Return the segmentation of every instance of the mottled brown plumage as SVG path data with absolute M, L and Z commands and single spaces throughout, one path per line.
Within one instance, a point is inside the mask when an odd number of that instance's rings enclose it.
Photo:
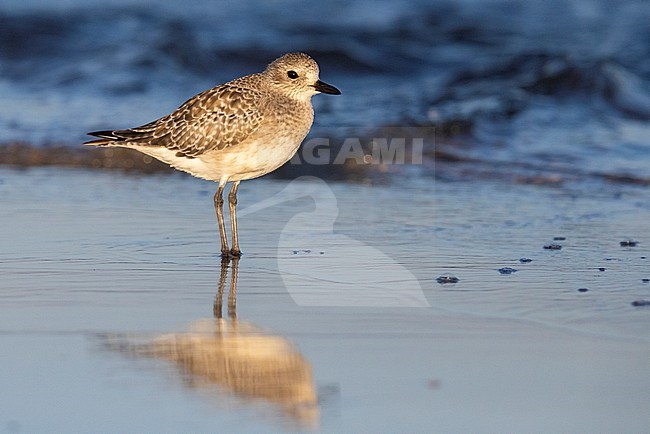
M 194 157 L 213 150 L 221 150 L 229 146 L 236 145 L 244 140 L 257 130 L 263 118 L 264 108 L 259 106 L 266 101 L 261 92 L 238 86 L 234 83 L 228 83 L 201 93 L 190 99 L 171 114 L 143 126 L 129 129 L 107 132 L 100 136 L 109 139 L 109 143 L 98 142 L 87 142 L 91 144 L 125 146 L 133 144 L 161 147 L 178 151 L 184 155 Z
M 237 188 L 241 180 L 256 178 L 275 170 L 292 158 L 311 127 L 313 120 L 312 96 L 320 92 L 334 94 L 340 93 L 337 89 L 320 81 L 318 64 L 304 53 L 289 53 L 273 61 L 263 72 L 243 77 L 200 93 L 187 101 L 171 114 L 142 126 L 123 130 L 97 131 L 88 134 L 101 138 L 84 143 L 88 145 L 125 147 L 135 149 L 198 177 L 219 182 L 215 203 L 219 223 L 223 257 L 239 256 L 235 210 Z M 233 250 L 228 249 L 222 212 L 222 193 L 226 182 L 233 182 L 233 188 L 229 196 L 233 237 Z

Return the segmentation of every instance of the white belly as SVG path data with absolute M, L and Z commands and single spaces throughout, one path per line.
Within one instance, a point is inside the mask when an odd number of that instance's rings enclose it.
M 194 158 L 189 158 L 182 156 L 177 156 L 177 151 L 161 148 L 142 146 L 128 146 L 164 162 L 175 168 L 189 173 L 197 177 L 213 181 L 235 181 L 251 179 L 264 175 L 280 167 L 294 156 L 302 141 L 293 138 L 274 138 L 270 141 L 262 139 L 257 139 L 220 150 L 210 151 Z

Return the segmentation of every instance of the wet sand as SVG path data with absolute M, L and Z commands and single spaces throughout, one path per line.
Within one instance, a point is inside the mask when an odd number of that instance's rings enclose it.
M 216 226 L 212 205 L 213 184 L 181 175 L 126 176 L 122 173 L 45 168 L 22 170 L 1 168 L 0 251 L 0 389 L 0 432 L 172 432 L 255 431 L 496 432 L 646 432 L 650 391 L 648 371 L 650 308 L 631 304 L 650 297 L 648 264 L 650 193 L 642 187 L 578 185 L 562 189 L 494 183 L 435 182 L 427 178 L 373 187 L 342 183 L 310 184 L 311 197 L 290 197 L 289 182 L 265 179 L 243 183 L 240 192 L 240 239 L 245 255 L 238 264 L 235 296 L 231 298 L 233 269 L 220 267 Z M 261 366 L 281 366 L 272 372 L 296 372 L 307 400 L 308 413 L 245 384 L 293 384 L 291 374 L 268 374 Z M 247 215 L 244 209 L 283 191 L 282 202 Z M 331 191 L 336 212 L 321 220 L 314 213 L 322 203 L 332 210 Z M 230 360 L 229 376 L 211 365 L 211 360 Z M 173 353 L 152 346 L 172 338 L 177 342 Z M 459 283 L 439 285 L 437 277 L 452 274 Z M 263 351 L 250 350 L 250 339 L 269 343 Z M 215 298 L 222 291 L 222 319 L 216 318 Z M 178 354 L 189 338 L 197 351 Z M 207 358 L 201 342 L 207 342 L 216 355 Z M 563 246 L 559 251 L 542 248 L 550 242 Z M 637 246 L 620 246 L 621 240 L 638 240 Z M 498 271 L 506 266 L 518 270 L 507 275 Z M 282 369 L 284 359 L 292 360 L 294 368 Z M 401 275 L 392 281 L 385 270 Z

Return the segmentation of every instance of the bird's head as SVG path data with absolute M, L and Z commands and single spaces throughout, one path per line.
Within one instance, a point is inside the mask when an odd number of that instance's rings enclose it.
M 269 84 L 279 92 L 293 99 L 304 101 L 308 101 L 312 96 L 318 93 L 323 93 L 337 95 L 341 93 L 337 88 L 319 80 L 319 68 L 317 63 L 309 56 L 303 53 L 288 53 L 273 61 L 262 74 L 269 80 Z

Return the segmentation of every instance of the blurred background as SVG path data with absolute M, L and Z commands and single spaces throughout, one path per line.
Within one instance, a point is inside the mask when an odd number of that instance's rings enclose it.
M 650 3 L 643 0 L 555 0 L 540 2 L 522 0 L 330 1 L 307 4 L 290 0 L 221 2 L 202 0 L 190 2 L 127 0 L 108 1 L 83 0 L 4 0 L 0 6 L 0 138 L 5 164 L 32 165 L 47 164 L 112 166 L 110 161 L 85 160 L 79 153 L 87 131 L 140 125 L 172 111 L 186 99 L 203 90 L 245 74 L 256 72 L 284 52 L 305 51 L 321 64 L 321 78 L 344 90 L 341 98 L 314 97 L 317 117 L 310 137 L 336 138 L 402 135 L 425 138 L 424 163 L 415 173 L 419 176 L 433 175 L 433 160 L 438 160 L 437 175 L 446 178 L 503 177 L 523 182 L 550 183 L 579 178 L 643 184 L 650 183 Z M 365 176 L 377 168 L 344 169 L 365 172 Z M 330 167 L 332 177 L 343 169 Z

